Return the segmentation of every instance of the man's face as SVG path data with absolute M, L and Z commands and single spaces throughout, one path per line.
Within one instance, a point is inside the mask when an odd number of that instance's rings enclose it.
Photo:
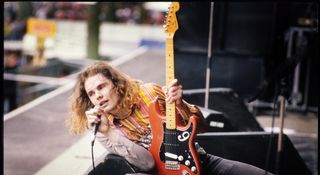
M 116 93 L 116 89 L 112 81 L 105 77 L 101 74 L 97 74 L 87 78 L 87 79 L 84 84 L 86 92 L 89 97 L 90 101 L 96 106 L 99 105 L 102 110 L 107 113 L 111 113 L 114 112 L 115 108 L 118 103 L 119 99 L 119 97 Z

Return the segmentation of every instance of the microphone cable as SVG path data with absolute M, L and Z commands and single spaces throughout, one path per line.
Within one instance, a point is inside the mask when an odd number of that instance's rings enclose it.
M 94 161 L 94 153 L 93 149 L 96 136 L 100 123 L 100 122 L 96 123 L 93 123 L 93 127 L 92 129 L 93 133 L 91 143 L 91 152 L 92 162 L 93 170 L 93 174 L 96 175 L 96 173 Z M 98 115 L 98 118 L 101 118 L 101 115 Z
M 94 152 L 93 152 L 93 144 L 91 144 L 91 157 L 92 157 L 93 174 L 95 175 L 97 174 L 95 173 L 95 164 L 94 164 Z M 93 143 L 93 142 L 92 142 Z

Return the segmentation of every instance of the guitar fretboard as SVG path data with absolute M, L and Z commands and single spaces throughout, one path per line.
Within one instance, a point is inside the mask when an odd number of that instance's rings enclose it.
M 168 36 L 166 40 L 166 86 L 168 87 L 170 84 L 173 79 L 174 81 L 174 75 L 175 77 L 174 70 L 174 53 L 173 40 L 173 36 Z M 170 103 L 166 103 L 166 128 L 169 129 L 176 129 L 176 120 L 175 103 L 169 104 Z

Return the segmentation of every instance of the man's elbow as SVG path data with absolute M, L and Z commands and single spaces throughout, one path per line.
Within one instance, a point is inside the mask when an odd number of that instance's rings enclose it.
M 150 171 L 154 169 L 155 165 L 155 162 L 153 158 L 152 160 L 151 160 L 147 163 L 148 165 L 147 164 L 148 170 L 149 171 Z
M 155 165 L 155 162 L 153 158 L 146 161 L 144 161 L 144 166 L 139 168 L 141 169 L 141 170 L 146 172 L 150 172 L 154 169 Z

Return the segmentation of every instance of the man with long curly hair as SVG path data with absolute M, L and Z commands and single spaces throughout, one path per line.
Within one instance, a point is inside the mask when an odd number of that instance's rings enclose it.
M 160 111 L 165 114 L 165 103 L 176 103 L 177 116 L 179 124 L 186 125 L 191 115 L 197 116 L 199 120 L 199 125 L 204 127 L 204 119 L 198 107 L 190 104 L 182 99 L 183 90 L 177 79 L 174 79 L 168 87 L 162 87 L 154 83 L 142 83 L 141 81 L 133 79 L 117 70 L 104 62 L 96 62 L 96 63 L 84 69 L 78 76 L 77 82 L 70 100 L 70 107 L 66 123 L 71 133 L 76 134 L 81 134 L 87 129 L 92 129 L 93 123 L 100 123 L 97 135 L 97 140 L 111 153 L 119 155 L 123 157 L 130 163 L 143 172 L 149 172 L 155 168 L 155 162 L 152 155 L 148 150 L 150 148 L 152 137 L 148 109 L 151 103 L 157 102 Z M 200 156 L 202 169 L 202 174 L 208 175 L 213 174 L 241 174 L 245 175 L 262 174 L 268 173 L 263 170 L 250 165 L 235 161 L 227 160 L 207 153 L 196 143 L 196 149 Z

